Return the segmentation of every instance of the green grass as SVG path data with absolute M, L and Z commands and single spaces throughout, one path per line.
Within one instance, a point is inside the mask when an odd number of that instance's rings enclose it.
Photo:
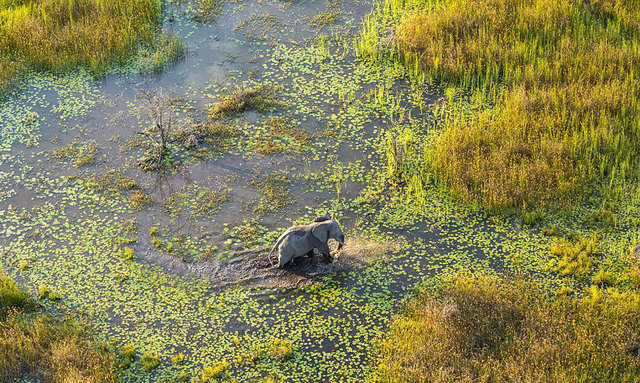
M 1 274 L 0 275 L 0 320 L 5 320 L 10 311 L 17 310 L 31 309 L 35 306 L 27 293 L 18 288 L 14 281 Z
M 94 71 L 101 71 L 108 64 L 114 61 L 122 61 L 135 51 L 140 43 L 152 44 L 158 29 L 158 23 L 160 15 L 160 2 L 156 0 L 47 0 L 43 1 L 25 0 L 0 0 L 0 87 L 8 85 L 16 75 L 28 68 L 59 71 L 82 65 Z
M 458 275 L 445 281 L 437 292 L 439 298 L 433 298 L 430 293 L 422 294 L 408 303 L 405 312 L 392 321 L 387 338 L 382 343 L 378 377 L 381 382 L 581 382 L 587 381 L 628 382 L 637 381 L 640 371 L 637 359 L 640 312 L 637 293 L 608 293 L 595 289 L 583 299 L 567 296 L 550 297 L 534 283 L 495 277 Z
M 568 206 L 580 200 L 595 187 L 602 185 L 606 193 L 615 180 L 637 179 L 640 150 L 640 127 L 636 118 L 640 104 L 636 78 L 639 70 L 640 5 L 636 2 L 571 0 L 563 2 L 503 0 L 450 0 L 439 2 L 427 0 L 388 0 L 365 21 L 365 28 L 356 46 L 361 54 L 377 59 L 389 53 L 408 68 L 417 82 L 435 84 L 449 88 L 438 118 L 442 133 L 427 153 L 433 174 L 462 201 L 482 201 L 486 206 L 501 209 L 529 209 L 544 206 Z
M 46 382 L 117 382 L 119 374 L 116 357 L 108 345 L 96 340 L 88 329 L 78 322 L 70 319 L 58 320 L 44 314 L 34 312 L 35 305 L 27 293 L 19 289 L 11 279 L 0 273 L 0 380 L 8 381 L 25 376 L 37 377 Z M 46 291 L 49 296 L 52 292 Z

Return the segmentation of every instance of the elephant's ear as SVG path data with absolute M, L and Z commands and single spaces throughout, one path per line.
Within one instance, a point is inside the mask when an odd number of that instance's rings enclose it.
M 318 225 L 312 229 L 312 233 L 317 239 L 323 243 L 326 243 L 328 240 L 328 229 L 327 224 L 320 224 Z

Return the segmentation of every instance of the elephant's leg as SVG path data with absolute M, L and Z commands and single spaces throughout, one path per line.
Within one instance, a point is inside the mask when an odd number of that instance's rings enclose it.
M 325 243 L 319 243 L 318 248 L 317 246 L 318 251 L 322 254 L 325 259 L 330 259 L 330 251 L 329 246 Z

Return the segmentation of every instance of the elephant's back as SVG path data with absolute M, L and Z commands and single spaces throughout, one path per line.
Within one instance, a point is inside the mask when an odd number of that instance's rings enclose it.
M 292 226 L 287 229 L 284 234 L 290 234 L 296 232 L 307 232 L 311 229 L 307 226 L 309 225 L 295 225 L 297 226 Z

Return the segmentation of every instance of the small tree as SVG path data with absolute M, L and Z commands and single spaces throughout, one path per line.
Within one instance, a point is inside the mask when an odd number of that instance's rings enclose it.
M 155 169 L 161 166 L 164 159 L 168 152 L 168 147 L 173 133 L 176 128 L 174 113 L 178 100 L 161 91 L 146 91 L 141 93 L 140 97 L 144 104 L 144 109 L 151 122 L 149 126 L 144 129 L 137 132 L 140 135 L 146 138 L 151 150 L 151 155 L 148 162 L 152 163 L 147 168 Z

